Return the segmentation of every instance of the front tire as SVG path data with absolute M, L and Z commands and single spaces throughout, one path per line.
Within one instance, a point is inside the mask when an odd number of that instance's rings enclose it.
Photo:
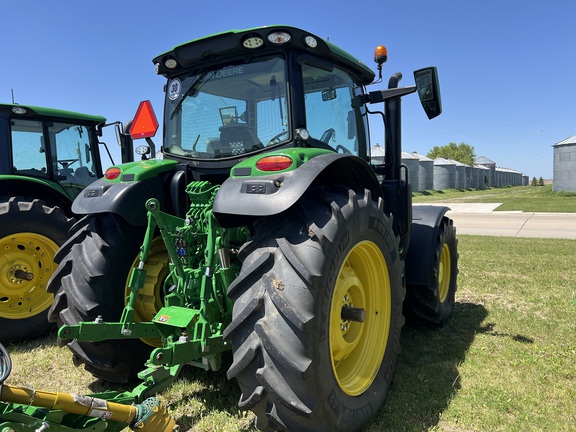
M 87 321 L 93 321 L 100 316 L 106 321 L 119 322 L 125 303 L 126 284 L 135 258 L 138 254 L 144 235 L 144 228 L 131 225 L 115 214 L 105 213 L 86 216 L 73 227 L 73 235 L 58 253 L 56 259 L 60 264 L 49 285 L 49 290 L 55 293 L 55 301 L 49 313 L 50 320 L 56 322 L 60 328 L 63 324 L 72 325 Z M 124 383 L 135 379 L 138 372 L 144 369 L 144 363 L 148 359 L 154 340 L 144 344 L 141 340 L 129 339 L 125 340 L 108 340 L 100 342 L 78 342 L 74 340 L 67 344 L 74 355 L 75 365 L 85 364 L 85 369 L 97 377 L 110 382 Z M 153 271 L 149 271 L 146 286 L 142 292 L 143 302 L 142 307 L 153 307 L 164 271 L 167 262 L 161 259 L 164 249 L 159 251 L 160 260 L 157 251 L 154 247 L 150 253 L 150 257 L 147 268 L 153 263 Z M 138 311 L 138 303 L 136 320 L 149 319 L 146 313 Z
M 356 193 L 345 188 L 328 189 L 318 188 L 305 196 L 296 206 L 280 216 L 263 220 L 255 226 L 255 235 L 242 249 L 243 268 L 227 293 L 234 301 L 233 318 L 224 335 L 232 340 L 233 362 L 227 377 L 237 379 L 242 392 L 239 407 L 254 411 L 259 429 L 302 431 L 329 430 L 355 431 L 363 428 L 383 405 L 388 392 L 399 347 L 400 330 L 403 324 L 402 305 L 404 294 L 401 263 L 391 221 L 384 215 L 382 199 L 374 203 L 368 190 Z M 365 312 L 365 321 L 343 314 L 345 309 Z
M 51 326 L 47 318 L 48 309 L 53 301 L 53 295 L 46 291 L 49 279 L 57 267 L 53 260 L 58 249 L 67 239 L 69 230 L 73 223 L 59 207 L 52 207 L 40 200 L 21 197 L 12 197 L 7 201 L 0 204 L 0 343 L 33 338 L 48 332 Z
M 428 284 L 408 284 L 404 308 L 405 314 L 408 320 L 417 324 L 438 327 L 444 325 L 452 315 L 455 303 L 455 295 L 457 288 L 458 262 L 458 256 L 456 230 L 451 219 L 444 216 L 438 228 L 432 251 L 420 251 L 420 253 L 433 253 L 432 281 Z

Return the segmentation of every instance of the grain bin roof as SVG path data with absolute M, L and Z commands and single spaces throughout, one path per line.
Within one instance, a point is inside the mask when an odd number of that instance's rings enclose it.
M 433 161 L 433 159 L 429 158 L 426 156 L 420 154 L 416 152 L 412 152 L 412 154 L 419 158 L 422 161 Z
M 567 138 L 553 145 L 553 147 L 556 147 L 564 145 L 572 145 L 576 144 L 576 135 L 574 135 L 572 136 Z
M 385 155 L 385 149 L 378 144 L 377 144 L 371 148 L 371 156 L 374 157 L 384 157 Z
M 434 165 L 448 165 L 455 166 L 455 163 L 451 160 L 446 159 L 442 158 L 437 158 L 435 159 L 434 160 Z
M 411 153 L 403 151 L 401 153 L 401 158 L 404 159 L 412 159 L 419 160 L 419 158 L 415 155 Z
M 495 164 L 495 162 L 484 156 L 479 156 L 481 157 L 476 158 L 475 163 L 478 164 Z

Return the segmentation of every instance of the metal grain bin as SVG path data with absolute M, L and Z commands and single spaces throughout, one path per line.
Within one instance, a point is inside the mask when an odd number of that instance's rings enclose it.
M 378 144 L 377 144 L 371 148 L 371 158 L 372 164 L 377 165 L 384 164 L 385 160 L 385 149 Z
M 554 151 L 553 182 L 553 191 L 576 191 L 576 135 L 574 135 L 553 145 Z
M 436 158 L 434 161 L 434 175 L 433 186 L 434 190 L 439 190 L 454 189 L 456 186 L 456 166 L 453 161 L 441 158 Z
M 493 161 L 483 156 L 477 158 L 476 161 L 475 161 L 477 165 L 485 166 L 484 167 L 488 168 L 488 177 L 487 175 L 488 180 L 487 187 L 496 187 L 495 184 L 495 175 L 496 163 Z
M 401 158 L 402 164 L 406 166 L 408 170 L 408 181 L 411 186 L 412 192 L 419 192 L 419 161 L 418 157 L 410 153 L 402 151 Z
M 434 186 L 433 182 L 434 176 L 434 163 L 433 159 L 427 157 L 416 152 L 411 153 L 419 158 L 419 191 L 433 190 Z
M 479 179 L 480 169 L 476 165 L 467 167 L 468 178 L 469 180 L 468 187 L 471 188 L 475 189 L 479 189 Z
M 467 165 L 458 161 L 454 160 L 449 160 L 455 164 L 455 188 L 458 189 L 465 189 L 467 186 L 466 173 L 466 169 Z
M 482 165 L 475 165 L 475 166 L 478 170 L 477 189 L 487 189 L 490 169 Z

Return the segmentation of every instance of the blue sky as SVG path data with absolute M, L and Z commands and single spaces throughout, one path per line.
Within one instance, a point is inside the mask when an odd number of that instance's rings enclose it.
M 403 72 L 403 85 L 413 85 L 412 70 L 431 65 L 438 66 L 444 111 L 440 117 L 429 122 L 414 95 L 403 99 L 403 150 L 426 154 L 432 147 L 463 142 L 474 146 L 477 155 L 489 157 L 499 166 L 517 170 L 529 176 L 553 178 L 553 144 L 576 133 L 576 90 L 574 86 L 576 65 L 576 33 L 574 29 L 575 0 L 524 1 L 512 0 L 360 1 L 310 1 L 294 0 L 287 2 L 253 1 L 111 1 L 87 2 L 65 1 L 3 2 L 0 20 L 3 36 L 0 67 L 0 102 L 11 102 L 11 88 L 18 103 L 45 106 L 102 115 L 111 120 L 127 121 L 132 118 L 141 100 L 151 100 L 159 117 L 162 111 L 164 78 L 155 75 L 151 60 L 155 56 L 183 42 L 220 31 L 274 24 L 286 24 L 303 28 L 342 47 L 372 67 L 374 47 L 381 44 L 388 46 L 389 60 L 384 66 L 384 83 L 393 72 Z M 380 121 L 376 117 L 372 123 L 372 144 L 383 142 Z M 110 131 L 104 138 L 119 159 L 114 136 Z M 160 145 L 160 132 L 154 140 Z

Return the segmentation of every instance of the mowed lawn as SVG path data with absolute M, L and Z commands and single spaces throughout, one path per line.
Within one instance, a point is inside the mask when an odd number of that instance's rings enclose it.
M 462 190 L 428 191 L 413 193 L 413 203 L 445 202 L 460 203 L 502 203 L 494 210 L 499 211 L 553 212 L 565 212 L 572 213 L 576 212 L 576 192 L 552 192 L 552 185 L 534 186 L 494 188 L 485 190 Z
M 456 306 L 452 320 L 441 329 L 422 329 L 406 325 L 402 334 L 402 352 L 398 359 L 395 381 L 386 404 L 367 430 L 373 431 L 576 431 L 576 307 L 574 300 L 576 289 L 576 240 L 565 240 L 459 236 L 460 272 Z M 180 381 L 161 395 L 183 431 L 252 431 L 252 414 L 238 411 L 236 405 L 240 393 L 235 383 L 227 381 L 224 375 L 189 369 Z M 81 369 L 73 367 L 68 349 L 57 347 L 53 336 L 10 346 L 15 368 L 7 383 L 34 386 L 44 390 L 89 393 L 109 388 Z

